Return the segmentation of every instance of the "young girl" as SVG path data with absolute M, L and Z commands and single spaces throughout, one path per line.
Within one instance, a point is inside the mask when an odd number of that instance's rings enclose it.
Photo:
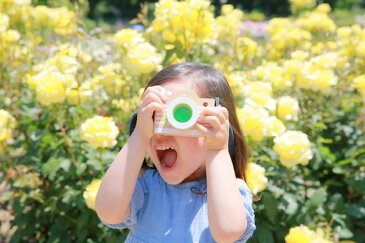
M 130 228 L 126 242 L 138 243 L 239 242 L 246 242 L 255 229 L 254 214 L 252 207 L 252 195 L 245 182 L 245 171 L 247 160 L 247 150 L 235 111 L 235 106 L 231 90 L 226 80 L 220 72 L 207 65 L 192 63 L 187 63 L 169 66 L 155 75 L 146 86 L 138 112 L 136 125 L 129 139 L 106 172 L 96 198 L 96 211 L 102 222 L 112 228 Z M 191 90 L 201 98 L 220 98 L 220 107 L 204 107 L 201 111 L 196 127 L 205 136 L 197 137 L 169 136 L 153 134 L 153 120 L 154 112 L 163 112 L 164 103 L 172 93 L 180 90 Z M 146 152 L 155 168 L 146 168 L 143 164 Z

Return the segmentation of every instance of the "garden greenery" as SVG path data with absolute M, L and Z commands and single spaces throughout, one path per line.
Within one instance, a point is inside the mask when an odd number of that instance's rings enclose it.
M 64 8 L 53 8 L 32 5 L 30 0 L 6 0 L 0 2 L 0 177 L 6 189 L 0 196 L 1 208 L 10 211 L 14 218 L 11 223 L 14 230 L 1 233 L 0 237 L 15 242 L 123 242 L 127 232 L 112 230 L 102 224 L 94 211 L 94 201 L 102 176 L 128 137 L 127 128 L 129 119 L 138 107 L 143 86 L 156 72 L 169 65 L 189 61 L 207 63 L 224 72 L 236 97 L 238 115 L 249 146 L 250 158 L 247 174 L 247 182 L 252 191 L 262 197 L 254 205 L 257 228 L 250 242 L 270 243 L 275 242 L 365 242 L 365 27 L 360 25 L 338 27 L 329 15 L 331 8 L 326 3 L 315 7 L 315 1 L 290 1 L 295 17 L 269 19 L 261 32 L 254 28 L 254 22 L 242 29 L 245 12 L 225 4 L 219 16 L 215 16 L 213 6 L 207 0 L 161 0 L 155 4 L 154 17 L 151 21 L 142 11 L 137 20 L 145 24 L 145 30 L 123 29 L 110 34 L 99 28 L 85 31 L 80 13 Z

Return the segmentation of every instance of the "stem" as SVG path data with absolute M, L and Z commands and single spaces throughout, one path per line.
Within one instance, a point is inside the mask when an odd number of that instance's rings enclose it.
M 97 159 L 100 161 L 101 165 L 101 174 L 104 175 L 105 174 L 104 163 L 104 162 L 101 155 L 101 151 L 99 150 L 98 149 L 97 155 Z
M 73 149 L 70 149 L 69 139 L 66 132 L 67 129 L 63 126 L 60 116 L 57 117 L 57 123 L 58 121 L 59 128 L 61 132 L 60 133 L 64 138 L 66 145 L 65 149 L 67 154 L 70 154 L 71 156 L 71 160 L 76 169 L 77 167 L 78 169 L 78 165 L 75 159 L 75 156 L 72 150 Z M 67 115 L 67 112 L 63 113 Z M 67 116 L 66 119 L 67 121 Z M 63 108 L 62 110 L 64 110 Z M 67 106 L 66 107 L 67 109 Z

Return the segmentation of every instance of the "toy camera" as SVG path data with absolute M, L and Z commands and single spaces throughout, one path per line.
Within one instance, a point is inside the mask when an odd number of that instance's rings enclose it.
M 192 136 L 203 136 L 195 126 L 200 114 L 201 108 L 208 106 L 215 106 L 219 105 L 219 98 L 199 98 L 194 92 L 190 91 L 180 91 L 175 93 L 170 97 L 169 97 L 164 107 L 164 113 L 157 112 L 155 113 L 154 124 L 154 133 L 157 134 L 169 135 Z

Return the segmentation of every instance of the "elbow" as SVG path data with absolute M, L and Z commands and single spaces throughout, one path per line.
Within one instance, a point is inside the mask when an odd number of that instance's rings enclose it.
M 95 201 L 95 210 L 100 220 L 101 220 L 106 223 L 111 224 L 118 224 L 124 221 L 129 215 L 126 213 L 116 213 L 114 212 L 119 211 L 118 209 L 114 209 L 104 201 L 97 197 Z
M 222 227 L 218 229 L 212 230 L 212 235 L 215 241 L 219 243 L 230 243 L 234 242 L 240 238 L 244 233 L 245 232 L 247 227 L 247 223 L 245 222 L 237 224 L 233 225 L 230 225 L 226 227 Z

